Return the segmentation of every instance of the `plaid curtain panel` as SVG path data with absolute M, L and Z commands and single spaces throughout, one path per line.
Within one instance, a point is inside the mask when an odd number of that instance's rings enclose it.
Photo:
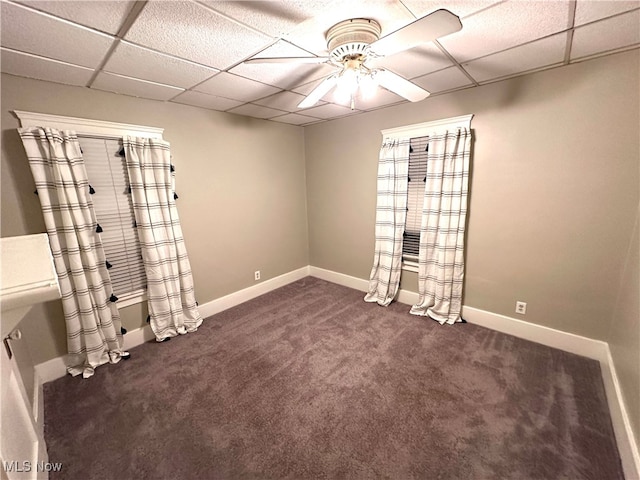
M 377 196 L 374 261 L 370 276 L 368 292 L 365 297 L 365 301 L 385 306 L 389 305 L 395 297 L 399 287 L 402 262 L 402 250 L 407 208 L 408 168 L 410 143 L 408 139 L 404 140 L 393 139 L 384 142 L 380 151 L 377 181 Z
M 104 252 L 89 190 L 89 184 L 77 136 L 73 131 L 60 131 L 49 128 L 20 128 L 19 132 L 28 158 L 40 201 L 62 295 L 62 304 L 66 323 L 68 352 L 68 372 L 74 375 L 82 374 L 85 378 L 93 375 L 95 367 L 107 362 L 115 363 L 129 354 L 122 351 L 121 323 L 106 266 Z
M 451 324 L 461 321 L 460 315 L 464 273 L 464 240 L 467 203 L 471 132 L 465 128 L 459 128 L 454 131 L 447 131 L 434 134 L 429 137 L 428 163 L 420 237 L 418 282 L 419 300 L 410 310 L 411 314 L 428 316 L 442 324 L 446 323 Z
M 196 331 L 202 322 L 196 303 L 191 269 L 184 242 L 175 201 L 173 168 L 170 162 L 171 156 L 169 143 L 163 140 L 145 138 L 123 137 L 123 143 L 127 168 L 130 181 L 134 212 L 147 280 L 147 292 L 151 327 L 158 341 L 181 334 Z

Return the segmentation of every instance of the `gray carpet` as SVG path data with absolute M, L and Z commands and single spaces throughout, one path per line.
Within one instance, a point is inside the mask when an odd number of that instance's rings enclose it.
M 363 302 L 361 292 L 309 277 L 207 319 L 199 331 L 161 344 L 151 342 L 133 349 L 130 361 L 101 367 L 89 380 L 67 377 L 45 385 L 45 432 L 50 462 L 63 462 L 63 472 L 50 474 L 52 479 L 372 479 L 623 479 L 598 362 L 469 324 L 446 326 L 408 314 L 408 306 L 397 303 L 385 308 Z

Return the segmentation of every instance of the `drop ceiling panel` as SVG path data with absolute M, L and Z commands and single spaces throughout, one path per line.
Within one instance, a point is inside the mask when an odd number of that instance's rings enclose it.
M 236 100 L 248 102 L 259 99 L 277 93 L 280 89 L 242 77 L 224 72 L 217 75 L 194 88 L 197 91 Z
M 91 88 L 108 91 L 116 93 L 154 100 L 169 100 L 183 91 L 182 89 L 135 79 L 107 73 L 100 73 L 96 78 Z
M 40 57 L 29 54 L 12 51 L 3 48 L 0 54 L 2 58 L 2 72 L 10 74 L 25 77 L 55 82 L 69 85 L 86 86 L 92 77 L 93 70 Z
M 300 114 L 293 113 L 289 113 L 284 115 L 276 117 L 271 118 L 271 120 L 278 122 L 291 124 L 296 125 L 303 125 L 318 122 L 317 118 L 307 116 Z
M 356 97 L 355 112 L 340 104 L 331 90 L 314 108 L 299 110 L 296 105 L 327 76 L 338 70 L 326 64 L 243 64 L 244 60 L 253 56 L 327 56 L 325 34 L 332 25 L 351 18 L 370 18 L 381 23 L 383 37 L 435 10 L 445 8 L 462 18 L 462 31 L 386 58 L 368 59 L 368 66 L 386 68 L 437 94 L 566 64 L 568 43 L 572 62 L 640 46 L 640 0 L 282 0 L 278 1 L 150 0 L 136 4 L 131 0 L 1 0 L 2 70 L 11 74 L 73 85 L 90 85 L 95 88 L 148 98 L 255 116 L 300 126 L 407 102 L 402 98 L 382 88 L 371 99 Z M 130 26 L 124 39 L 115 37 Z
M 172 102 L 180 103 L 214 110 L 223 111 L 236 107 L 242 104 L 243 102 L 207 94 L 195 91 L 185 91 L 173 99 Z
M 192 87 L 219 72 L 218 70 L 155 52 L 148 49 L 124 42 L 120 42 L 104 67 L 105 71 L 155 82 L 186 88 Z
M 464 19 L 462 30 L 439 39 L 440 44 L 459 61 L 466 61 L 503 50 L 538 39 L 542 37 L 566 30 L 569 24 L 569 2 L 565 0 L 556 0 L 547 2 L 535 1 L 531 2 L 521 1 L 503 2 Z
M 282 111 L 258 105 L 252 104 L 247 104 L 228 110 L 229 113 L 233 113 L 241 115 L 244 115 L 256 118 L 268 119 L 274 117 L 280 116 L 287 112 Z
M 295 112 L 301 110 L 296 106 L 306 97 L 303 95 L 288 91 L 284 91 L 268 97 L 254 101 L 256 104 L 290 112 Z
M 439 9 L 446 9 L 458 16 L 462 18 L 477 12 L 503 0 L 445 0 L 441 1 L 435 0 L 402 0 L 406 6 L 417 18 L 421 18 L 427 14 Z
M 37 9 L 68 20 L 111 34 L 116 34 L 122 25 L 125 19 L 129 13 L 134 3 L 133 1 L 76 1 L 58 0 L 54 1 L 48 0 L 44 1 L 38 0 L 22 0 L 18 2 Z
M 575 26 L 580 26 L 590 22 L 602 19 L 616 14 L 625 12 L 633 9 L 640 8 L 640 0 L 631 1 L 621 0 L 601 0 L 597 1 L 591 0 L 577 0 L 575 14 Z
M 1 6 L 1 40 L 2 46 L 12 49 L 58 60 L 68 63 L 93 68 L 97 67 L 105 56 L 113 41 L 113 37 L 74 24 L 22 6 L 3 2 Z
M 288 89 L 315 79 L 328 75 L 336 69 L 324 64 L 276 63 L 252 63 L 250 64 L 241 64 L 229 70 L 232 73 L 256 80 L 271 85 Z M 270 57 L 313 57 L 310 53 L 291 44 L 285 41 L 280 40 L 275 44 L 261 52 L 253 58 Z
M 335 104 L 330 104 L 332 103 L 314 107 L 304 110 L 304 114 L 307 115 L 322 119 L 328 119 L 340 117 L 360 113 L 359 109 L 353 110 L 347 107 Z
M 233 18 L 270 36 L 279 37 L 288 33 L 297 25 L 314 17 L 316 12 L 326 6 L 326 1 L 312 0 L 295 1 L 289 0 L 285 2 L 279 1 L 243 1 L 239 2 L 223 1 L 208 1 L 201 2 L 215 10 Z
M 183 1 L 156 1 L 147 3 L 137 20 L 126 35 L 125 39 L 137 44 L 208 66 L 220 69 L 225 69 L 272 43 L 273 39 L 229 20 L 199 4 Z
M 372 66 L 379 67 L 383 67 L 392 71 L 409 79 L 445 68 L 453 65 L 452 61 L 433 43 L 431 42 L 418 47 L 386 57 L 374 59 L 371 63 Z
M 561 64 L 564 60 L 567 37 L 567 33 L 561 33 L 495 54 L 487 56 L 462 65 L 466 70 L 478 83 L 523 72 L 555 64 Z
M 433 94 L 456 89 L 463 87 L 472 85 L 473 83 L 457 67 L 452 67 L 423 76 L 412 80 L 415 83 Z
M 620 15 L 595 23 L 590 24 L 577 28 L 574 33 L 571 54 L 571 60 L 573 60 L 617 49 L 639 44 L 640 42 L 640 10 L 636 10 L 631 12 Z
M 309 94 L 314 88 L 320 84 L 320 81 L 313 81 L 298 86 L 291 90 L 294 92 L 301 94 L 305 96 Z

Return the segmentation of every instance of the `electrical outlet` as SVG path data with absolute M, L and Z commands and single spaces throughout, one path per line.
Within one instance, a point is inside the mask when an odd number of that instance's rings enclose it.
M 261 276 L 261 274 L 259 270 L 254 272 L 254 277 L 256 281 L 260 280 Z
M 527 304 L 526 303 L 521 301 L 517 301 L 516 304 L 515 312 L 519 314 L 525 315 L 526 313 Z

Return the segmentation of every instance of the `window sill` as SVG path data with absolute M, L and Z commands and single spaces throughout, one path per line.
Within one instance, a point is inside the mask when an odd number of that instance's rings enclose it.
M 146 289 L 144 290 L 140 290 L 123 295 L 119 298 L 117 304 L 119 308 L 123 308 L 143 302 L 147 300 L 147 293 Z

